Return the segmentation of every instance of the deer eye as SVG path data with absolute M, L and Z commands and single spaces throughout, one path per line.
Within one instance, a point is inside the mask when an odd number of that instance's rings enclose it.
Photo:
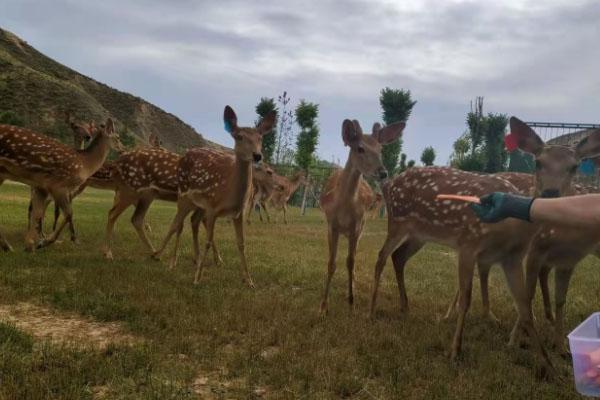
M 362 153 L 361 154 L 365 152 L 364 148 L 362 147 L 358 147 L 357 149 L 358 153 Z

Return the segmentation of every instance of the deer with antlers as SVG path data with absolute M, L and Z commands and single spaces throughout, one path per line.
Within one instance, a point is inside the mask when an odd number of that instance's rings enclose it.
M 365 215 L 372 203 L 375 196 L 374 192 L 364 179 L 362 175 L 380 180 L 387 178 L 387 172 L 382 163 L 381 156 L 382 146 L 392 142 L 400 137 L 406 124 L 402 122 L 392 124 L 383 128 L 379 124 L 375 124 L 370 135 L 364 135 L 358 121 L 344 120 L 342 126 L 342 138 L 345 146 L 350 148 L 348 159 L 344 169 L 334 172 L 326 182 L 320 200 L 320 205 L 326 217 L 328 225 L 328 234 L 329 258 L 323 296 L 320 307 L 320 313 L 328 313 L 328 295 L 332 279 L 336 269 L 336 260 L 339 235 L 342 234 L 348 238 L 348 254 L 346 263 L 348 272 L 348 302 L 352 307 L 354 300 L 353 290 L 355 254 L 365 221 Z
M 465 319 L 471 299 L 473 273 L 476 265 L 490 265 L 498 263 L 502 266 L 510 290 L 518 311 L 518 325 L 527 331 L 547 366 L 552 365 L 535 329 L 522 274 L 522 261 L 533 236 L 540 229 L 539 225 L 511 219 L 495 224 L 482 224 L 467 205 L 446 200 L 440 201 L 435 198 L 441 193 L 478 196 L 497 191 L 512 193 L 520 193 L 516 187 L 504 179 L 494 176 L 488 176 L 442 167 L 410 168 L 383 186 L 388 216 L 388 235 L 379 253 L 375 268 L 370 314 L 374 318 L 380 278 L 387 259 L 391 256 L 395 271 L 400 295 L 400 308 L 404 313 L 409 309 L 404 280 L 405 263 L 427 242 L 434 242 L 450 246 L 458 251 L 459 290 L 458 299 L 458 318 L 451 349 L 451 358 L 456 358 L 461 350 Z
M 262 136 L 270 133 L 275 123 L 276 116 L 275 112 L 268 113 L 259 123 L 256 128 L 238 126 L 237 117 L 233 109 L 226 105 L 223 118 L 226 131 L 235 139 L 234 155 L 206 148 L 191 149 L 182 158 L 178 165 L 177 172 L 178 192 L 177 213 L 167 234 L 155 256 L 159 257 L 164 250 L 172 236 L 176 234 L 175 245 L 170 265 L 176 264 L 180 237 L 186 216 L 191 213 L 195 214 L 192 230 L 197 232 L 199 221 L 204 220 L 207 233 L 207 241 L 203 257 L 200 257 L 200 250 L 197 233 L 194 234 L 194 257 L 197 268 L 194 283 L 199 283 L 209 250 L 214 247 L 213 239 L 216 218 L 227 216 L 232 218 L 236 234 L 242 276 L 248 286 L 253 287 L 253 282 L 248 271 L 245 255 L 244 230 L 243 221 L 245 208 L 249 200 L 252 178 L 252 164 L 262 161 Z
M 73 240 L 75 235 L 72 219 L 71 194 L 103 165 L 111 146 L 119 146 L 118 136 L 115 132 L 113 121 L 109 118 L 105 125 L 101 126 L 94 138 L 86 149 L 77 151 L 44 135 L 38 134 L 30 130 L 7 125 L 0 125 L 0 179 L 7 179 L 22 182 L 32 187 L 32 223 L 26 236 L 26 248 L 31 251 L 37 246 L 42 247 L 55 242 L 66 225 L 69 225 Z M 61 224 L 49 237 L 38 242 L 38 227 L 43 217 L 49 196 L 51 196 L 60 208 L 65 218 Z

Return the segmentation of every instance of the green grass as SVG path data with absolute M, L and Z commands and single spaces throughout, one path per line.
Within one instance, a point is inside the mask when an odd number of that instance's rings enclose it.
M 267 388 L 267 398 L 311 399 L 350 398 L 358 399 L 425 398 L 577 398 L 568 371 L 569 362 L 553 354 L 553 359 L 567 377 L 565 382 L 536 380 L 533 355 L 526 349 L 509 349 L 506 344 L 515 315 L 501 272 L 495 269 L 491 277 L 492 309 L 501 321 L 498 325 L 480 318 L 479 286 L 475 285 L 473 306 L 466 324 L 463 354 L 458 362 L 451 362 L 446 355 L 455 325 L 451 322 L 438 322 L 456 289 L 456 256 L 449 249 L 431 244 L 410 261 L 406 276 L 411 310 L 407 316 L 399 316 L 397 290 L 391 266 L 387 266 L 382 283 L 376 322 L 366 319 L 373 265 L 387 228 L 384 220 L 368 220 L 357 257 L 355 308 L 351 312 L 346 301 L 345 241 L 341 241 L 337 270 L 330 298 L 330 314 L 323 319 L 318 313 L 326 262 L 326 224 L 317 209 L 302 218 L 294 208 L 288 225 L 253 223 L 247 230 L 247 256 L 257 289 L 251 290 L 242 285 L 232 225 L 224 219 L 217 224 L 216 237 L 226 265 L 207 269 L 203 284 L 194 287 L 189 225 L 184 232 L 181 261 L 175 271 L 167 271 L 166 262 L 151 261 L 129 222 L 131 210 L 120 219 L 116 232 L 113 263 L 104 260 L 100 252 L 106 216 L 113 193 L 89 190 L 75 201 L 75 220 L 81 243 L 76 246 L 67 240 L 34 254 L 22 252 L 29 190 L 23 186 L 7 184 L 0 187 L 0 228 L 17 250 L 12 254 L 0 253 L 0 304 L 28 301 L 106 321 L 120 321 L 133 334 L 145 339 L 135 346 L 115 345 L 105 350 L 39 343 L 13 326 L 0 324 L 0 399 L 92 398 L 93 387 L 107 386 L 110 390 L 106 398 L 140 399 L 177 398 L 197 398 L 190 388 L 196 376 L 222 370 L 229 381 L 242 380 L 245 384 L 214 392 L 215 398 L 253 398 L 255 388 Z M 571 329 L 598 307 L 599 292 L 597 260 L 589 258 L 576 271 L 569 294 L 567 328 Z M 154 243 L 162 238 L 175 211 L 172 204 L 156 202 L 148 215 Z M 549 342 L 549 327 L 541 320 L 537 325 Z M 276 349 L 267 357 L 261 354 L 267 349 Z M 538 303 L 535 314 L 542 315 Z

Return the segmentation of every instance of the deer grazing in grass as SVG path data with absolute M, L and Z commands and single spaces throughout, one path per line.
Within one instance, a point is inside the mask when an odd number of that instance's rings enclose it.
M 265 116 L 255 128 L 239 127 L 236 114 L 231 107 L 226 106 L 224 112 L 224 122 L 226 131 L 230 133 L 234 140 L 234 155 L 206 148 L 191 149 L 182 158 L 178 165 L 177 172 L 178 192 L 177 213 L 167 234 L 154 257 L 159 257 L 164 250 L 172 236 L 176 234 L 175 244 L 170 266 L 176 265 L 180 237 L 186 216 L 193 212 L 192 225 L 194 248 L 194 257 L 197 268 L 194 283 L 199 283 L 209 250 L 214 247 L 214 226 L 217 218 L 227 216 L 232 218 L 237 240 L 242 276 L 248 286 L 253 287 L 254 285 L 248 271 L 245 253 L 243 217 L 249 199 L 252 180 L 252 162 L 259 163 L 262 159 L 262 136 L 270 133 L 275 123 L 275 113 L 271 112 Z M 201 258 L 197 232 L 199 223 L 203 219 L 207 232 L 207 241 L 204 254 Z
M 572 228 L 544 224 L 534 237 L 529 250 L 526 263 L 526 286 L 528 302 L 532 302 L 535 295 L 537 279 L 539 279 L 541 288 L 546 318 L 554 324 L 554 343 L 559 350 L 566 353 L 564 330 L 564 310 L 569 283 L 576 265 L 586 256 L 595 252 L 600 241 L 600 231 L 596 229 Z M 510 121 L 511 132 L 517 139 L 519 147 L 523 150 L 534 155 L 536 166 L 532 182 L 531 180 L 528 195 L 546 197 L 560 197 L 588 193 L 586 189 L 573 183 L 573 178 L 581 160 L 600 155 L 600 129 L 593 130 L 589 136 L 573 147 L 552 145 L 545 145 L 541 138 L 526 124 L 513 117 Z M 555 318 L 552 312 L 548 284 L 548 275 L 553 267 L 555 275 Z M 516 325 L 511 340 L 514 344 L 518 336 L 519 329 Z M 506 179 L 516 179 L 508 175 Z
M 84 150 L 76 150 L 44 135 L 38 134 L 30 130 L 7 125 L 0 125 L 0 180 L 8 179 L 24 183 L 32 187 L 32 220 L 26 236 L 26 250 L 33 250 L 37 247 L 43 247 L 56 241 L 67 223 L 71 231 L 71 238 L 75 240 L 75 233 L 72 221 L 71 194 L 103 165 L 111 146 L 119 147 L 118 136 L 115 132 L 113 121 L 109 118 L 105 125 L 101 126 L 88 147 Z M 38 228 L 44 215 L 48 196 L 51 196 L 64 215 L 64 221 L 49 237 L 38 242 Z
M 388 218 L 388 233 L 384 244 L 379 253 L 375 268 L 370 314 L 374 318 L 380 278 L 387 259 L 391 255 L 395 271 L 400 295 L 400 308 L 404 313 L 409 309 L 404 280 L 405 263 L 427 242 L 435 242 L 452 247 L 458 251 L 459 286 L 457 323 L 451 349 L 451 358 L 456 358 L 461 350 L 465 319 L 471 299 L 473 273 L 476 265 L 501 264 L 518 311 L 518 325 L 526 330 L 547 366 L 553 370 L 552 365 L 535 329 L 522 273 L 522 261 L 535 232 L 540 229 L 538 225 L 513 219 L 509 219 L 497 224 L 485 224 L 480 222 L 467 204 L 437 200 L 436 196 L 442 193 L 479 196 L 496 191 L 512 193 L 520 193 L 516 187 L 500 177 L 482 175 L 442 167 L 410 168 L 384 185 L 383 192 L 386 202 Z
M 374 192 L 364 179 L 362 175 L 380 180 L 387 178 L 387 172 L 382 163 L 381 154 L 382 146 L 400 138 L 406 123 L 395 123 L 383 128 L 378 124 L 374 124 L 371 135 L 364 135 L 358 121 L 343 120 L 342 129 L 342 137 L 344 144 L 350 148 L 348 159 L 344 169 L 334 172 L 326 182 L 320 200 L 320 206 L 326 216 L 328 227 L 328 234 L 329 258 L 324 291 L 320 309 L 320 313 L 326 313 L 328 309 L 328 294 L 330 289 L 331 281 L 336 269 L 336 260 L 339 234 L 347 237 L 349 242 L 347 259 L 348 281 L 348 301 L 352 307 L 354 299 L 353 290 L 355 254 L 365 221 L 365 215 L 372 203 L 375 196 Z

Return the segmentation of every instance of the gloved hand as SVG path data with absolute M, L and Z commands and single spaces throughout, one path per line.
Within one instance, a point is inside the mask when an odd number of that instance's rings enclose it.
M 496 192 L 484 196 L 480 198 L 481 204 L 474 203 L 470 205 L 482 222 L 494 223 L 510 217 L 521 219 L 526 221 L 530 221 L 530 210 L 534 199 L 530 197 L 526 197 L 508 193 Z

